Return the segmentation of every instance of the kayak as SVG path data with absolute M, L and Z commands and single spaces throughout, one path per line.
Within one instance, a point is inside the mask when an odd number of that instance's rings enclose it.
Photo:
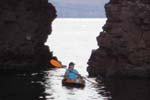
M 70 87 L 84 87 L 85 85 L 85 80 L 82 79 L 84 78 L 79 78 L 75 79 L 71 80 L 73 79 L 63 79 L 62 81 L 62 85 Z

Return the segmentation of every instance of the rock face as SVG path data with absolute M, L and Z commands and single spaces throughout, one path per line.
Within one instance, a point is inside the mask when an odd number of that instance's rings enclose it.
M 22 66 L 24 70 L 29 68 L 30 69 L 33 67 L 40 68 L 40 66 L 44 67 L 49 64 L 49 60 L 52 56 L 52 53 L 49 52 L 49 47 L 44 45 L 48 37 L 48 36 L 51 32 L 51 24 L 53 20 L 56 16 L 56 11 L 54 7 L 50 4 L 48 4 L 48 0 L 1 0 L 0 5 L 0 68 L 1 70 L 6 69 L 22 69 Z
M 93 52 L 88 62 L 88 71 L 90 76 L 95 76 L 100 74 L 101 75 L 105 77 L 117 76 L 134 77 L 132 76 L 142 77 L 146 77 L 150 76 L 150 12 L 150 1 L 148 0 L 110 0 L 110 2 L 105 5 L 107 20 L 106 24 L 104 25 L 103 30 L 97 38 L 99 48 Z

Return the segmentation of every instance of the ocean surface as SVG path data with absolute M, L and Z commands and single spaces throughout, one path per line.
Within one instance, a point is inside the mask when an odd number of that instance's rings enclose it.
M 48 45 L 50 46 L 50 50 L 54 52 L 52 53 L 59 58 L 58 59 L 65 65 L 69 65 L 67 64 L 72 61 L 76 63 L 76 67 L 82 74 L 87 75 L 86 69 L 88 60 L 91 54 L 92 49 L 97 49 L 98 47 L 97 43 L 96 38 L 100 33 L 102 31 L 102 27 L 105 23 L 106 22 L 106 18 L 96 19 L 91 19 L 93 18 L 88 19 L 88 18 L 83 19 L 79 19 L 75 18 L 76 19 L 66 18 L 57 18 L 59 19 L 55 19 L 52 26 L 53 30 L 46 43 L 46 45 Z

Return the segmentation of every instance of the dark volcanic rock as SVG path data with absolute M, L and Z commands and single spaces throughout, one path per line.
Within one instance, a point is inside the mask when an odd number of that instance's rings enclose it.
M 15 69 L 13 70 L 21 69 L 25 70 L 28 69 L 32 69 L 33 66 L 37 69 L 41 67 L 45 67 L 45 66 L 49 65 L 49 60 L 52 56 L 52 53 L 49 52 L 49 47 L 44 45 L 48 37 L 48 36 L 51 32 L 51 24 L 53 20 L 56 16 L 56 11 L 54 7 L 50 3 L 49 5 L 48 0 L 1 0 L 0 5 L 0 69 Z
M 95 76 L 99 74 L 103 76 L 120 76 L 131 77 L 135 76 L 140 77 L 146 77 L 150 76 L 150 1 L 148 0 L 110 0 L 110 2 L 109 3 L 105 5 L 107 20 L 106 24 L 104 25 L 103 30 L 97 38 L 98 43 L 99 47 L 97 50 L 92 53 L 91 57 L 88 62 L 89 65 L 88 70 L 90 76 Z

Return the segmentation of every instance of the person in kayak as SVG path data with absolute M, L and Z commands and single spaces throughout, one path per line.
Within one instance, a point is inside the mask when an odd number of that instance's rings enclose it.
M 64 74 L 65 79 L 69 79 L 73 80 L 78 78 L 81 77 L 81 76 L 75 68 L 74 70 L 74 65 L 76 65 L 72 62 L 70 62 L 69 65 L 68 69 L 66 70 L 65 75 Z

